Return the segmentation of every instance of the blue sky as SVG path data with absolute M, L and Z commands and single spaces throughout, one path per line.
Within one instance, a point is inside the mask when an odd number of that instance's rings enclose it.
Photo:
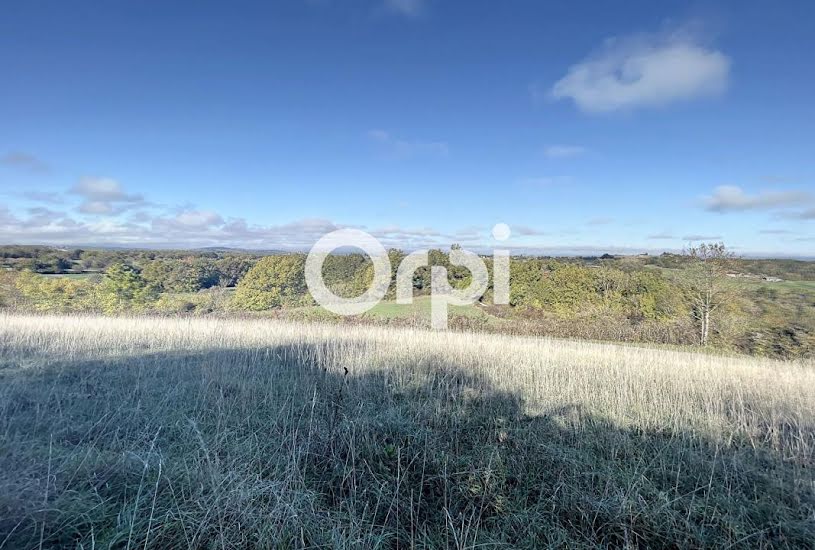
M 815 257 L 815 70 L 812 65 L 814 4 L 789 1 L 782 10 L 766 2 L 696 3 L 683 2 L 569 3 L 418 0 L 294 0 L 287 2 L 107 2 L 103 3 L 23 2 L 6 4 L 0 28 L 0 242 L 154 246 L 229 246 L 259 248 L 304 248 L 333 227 L 365 228 L 390 246 L 492 246 L 490 227 L 504 221 L 514 230 L 509 246 L 552 253 L 679 250 L 690 241 L 722 239 L 739 253 Z

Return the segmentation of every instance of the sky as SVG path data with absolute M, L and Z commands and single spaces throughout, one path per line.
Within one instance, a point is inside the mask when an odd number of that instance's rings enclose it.
M 0 35 L 0 243 L 156 247 L 222 246 L 261 249 L 306 249 L 325 233 L 344 227 L 363 229 L 390 246 L 408 250 L 459 243 L 474 250 L 497 246 L 490 229 L 500 221 L 513 231 L 502 247 L 553 254 L 672 252 L 701 241 L 723 241 L 739 255 L 815 257 L 815 43 L 813 2 L 594 2 L 395 0 L 292 0 L 273 2 L 4 2 Z

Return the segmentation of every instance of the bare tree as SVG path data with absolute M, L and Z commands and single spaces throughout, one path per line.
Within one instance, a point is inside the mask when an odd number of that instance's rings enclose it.
M 700 344 L 704 346 L 708 345 L 712 322 L 715 313 L 729 298 L 731 287 L 727 280 L 727 270 L 735 256 L 721 243 L 703 244 L 696 246 L 691 246 L 684 253 L 692 260 L 688 269 L 689 277 L 689 287 L 693 314 L 699 325 L 700 335 Z

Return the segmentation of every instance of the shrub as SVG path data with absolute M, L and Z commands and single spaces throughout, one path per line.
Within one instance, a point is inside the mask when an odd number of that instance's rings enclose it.
M 76 280 L 63 277 L 47 277 L 30 272 L 21 272 L 14 279 L 14 287 L 24 302 L 36 311 L 47 312 L 93 311 L 99 309 L 98 304 L 97 286 L 87 280 Z

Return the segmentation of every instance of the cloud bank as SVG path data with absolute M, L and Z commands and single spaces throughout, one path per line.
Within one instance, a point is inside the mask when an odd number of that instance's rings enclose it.
M 87 177 L 79 181 L 69 192 L 82 197 L 83 201 L 79 207 L 79 211 L 86 214 L 116 214 L 135 207 L 144 206 L 146 201 L 141 195 L 133 194 L 127 194 L 119 182 L 110 178 Z
M 726 185 L 717 187 L 712 194 L 703 199 L 705 209 L 712 212 L 722 213 L 755 210 L 769 210 L 790 207 L 794 207 L 810 203 L 814 200 L 812 194 L 802 191 L 771 191 L 750 195 L 738 186 Z
M 568 69 L 567 74 L 553 85 L 550 91 L 551 97 L 557 100 L 571 99 L 579 109 L 588 113 L 601 113 L 645 107 L 656 107 L 679 101 L 721 94 L 727 89 L 731 61 L 723 52 L 706 47 L 688 32 L 678 31 L 673 33 L 645 35 L 610 39 L 596 52 Z
M 85 178 L 63 193 L 28 192 L 17 195 L 38 205 L 14 211 L 0 203 L 0 234 L 4 244 L 44 244 L 74 246 L 120 246 L 193 248 L 213 246 L 256 249 L 303 250 L 310 248 L 319 238 L 334 230 L 351 227 L 366 230 L 379 239 L 387 247 L 412 249 L 448 246 L 453 243 L 482 244 L 489 228 L 471 226 L 447 233 L 426 227 L 407 228 L 396 225 L 374 228 L 339 224 L 324 218 L 304 219 L 276 225 L 254 224 L 242 218 L 224 216 L 212 210 L 200 209 L 190 205 L 175 208 L 150 202 L 143 195 L 129 192 L 116 180 L 109 178 Z M 56 204 L 63 206 L 59 211 L 46 207 Z

